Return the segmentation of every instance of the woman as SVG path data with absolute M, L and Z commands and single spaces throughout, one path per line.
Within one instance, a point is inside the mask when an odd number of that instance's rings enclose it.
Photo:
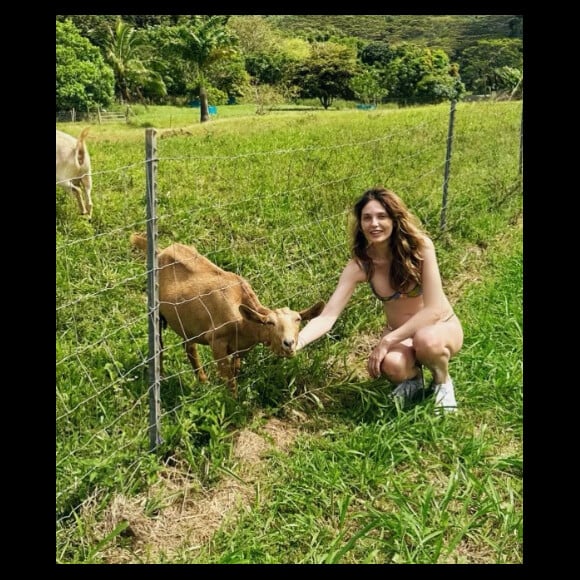
M 358 283 L 368 282 L 373 293 L 383 304 L 387 324 L 380 340 L 371 353 L 367 366 L 370 377 L 377 378 L 382 374 L 397 385 L 392 396 L 408 399 L 419 393 L 424 387 L 422 364 L 432 371 L 436 410 L 455 411 L 457 406 L 453 384 L 448 371 L 449 359 L 459 351 L 463 343 L 463 332 L 461 324 L 443 290 L 438 264 L 433 243 L 420 227 L 417 219 L 394 192 L 382 187 L 377 187 L 366 191 L 354 206 L 355 219 L 352 252 L 352 258 L 346 265 L 339 279 L 337 287 L 320 315 L 309 321 L 299 334 L 297 349 L 300 349 L 330 331 L 351 297 Z

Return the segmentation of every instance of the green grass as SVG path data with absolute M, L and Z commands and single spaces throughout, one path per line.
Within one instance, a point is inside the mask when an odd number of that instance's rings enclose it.
M 57 498 L 57 561 L 65 563 L 146 562 L 187 563 L 521 563 L 523 559 L 522 194 L 518 170 L 521 103 L 461 103 L 457 106 L 445 233 L 439 231 L 449 106 L 404 109 L 277 111 L 262 116 L 246 105 L 219 107 L 217 117 L 201 126 L 198 110 L 161 107 L 137 108 L 130 123 L 92 126 L 89 143 L 94 175 L 94 217 L 90 223 L 78 216 L 75 200 L 57 189 Z M 331 332 L 291 360 L 276 359 L 259 345 L 242 362 L 239 401 L 233 401 L 218 378 L 208 349 L 200 348 L 211 381 L 202 387 L 196 383 L 177 336 L 164 333 L 166 371 L 161 394 L 163 446 L 157 455 L 148 452 L 146 267 L 144 258 L 129 249 L 129 234 L 146 229 L 144 128 L 157 128 L 159 241 L 162 247 L 176 241 L 194 245 L 218 264 L 246 276 L 265 305 L 301 308 L 329 295 L 348 256 L 347 212 L 365 188 L 382 182 L 401 194 L 435 239 L 443 280 L 465 329 L 465 345 L 451 365 L 460 411 L 455 417 L 435 418 L 430 398 L 404 411 L 393 406 L 385 381 L 371 381 L 364 372 L 365 356 L 385 320 L 367 288 L 361 286 Z M 76 135 L 82 126 L 62 123 L 57 127 Z M 243 457 L 258 442 L 264 452 Z

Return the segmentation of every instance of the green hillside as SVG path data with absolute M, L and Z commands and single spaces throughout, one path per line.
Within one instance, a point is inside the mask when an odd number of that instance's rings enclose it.
M 267 17 L 276 27 L 292 35 L 323 39 L 327 35 L 351 36 L 371 41 L 384 41 L 394 44 L 407 41 L 435 48 L 442 48 L 450 54 L 463 47 L 482 38 L 501 38 L 510 37 L 521 38 L 523 31 L 523 18 L 519 15 L 277 15 Z

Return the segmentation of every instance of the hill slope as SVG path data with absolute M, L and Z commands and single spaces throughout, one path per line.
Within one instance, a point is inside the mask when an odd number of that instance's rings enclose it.
M 276 15 L 267 17 L 273 25 L 288 34 L 323 39 L 329 35 L 351 36 L 370 41 L 384 41 L 394 44 L 407 41 L 434 48 L 442 48 L 451 55 L 463 47 L 483 38 L 522 38 L 523 30 L 523 17 L 519 15 Z

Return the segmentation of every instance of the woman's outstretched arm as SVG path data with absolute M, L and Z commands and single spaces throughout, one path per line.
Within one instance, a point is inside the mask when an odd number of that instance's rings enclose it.
M 345 267 L 339 279 L 337 286 L 320 315 L 310 320 L 299 333 L 297 348 L 298 351 L 308 344 L 319 338 L 331 330 L 339 316 L 345 308 L 353 293 L 357 284 L 366 279 L 364 272 L 354 260 L 350 260 Z

